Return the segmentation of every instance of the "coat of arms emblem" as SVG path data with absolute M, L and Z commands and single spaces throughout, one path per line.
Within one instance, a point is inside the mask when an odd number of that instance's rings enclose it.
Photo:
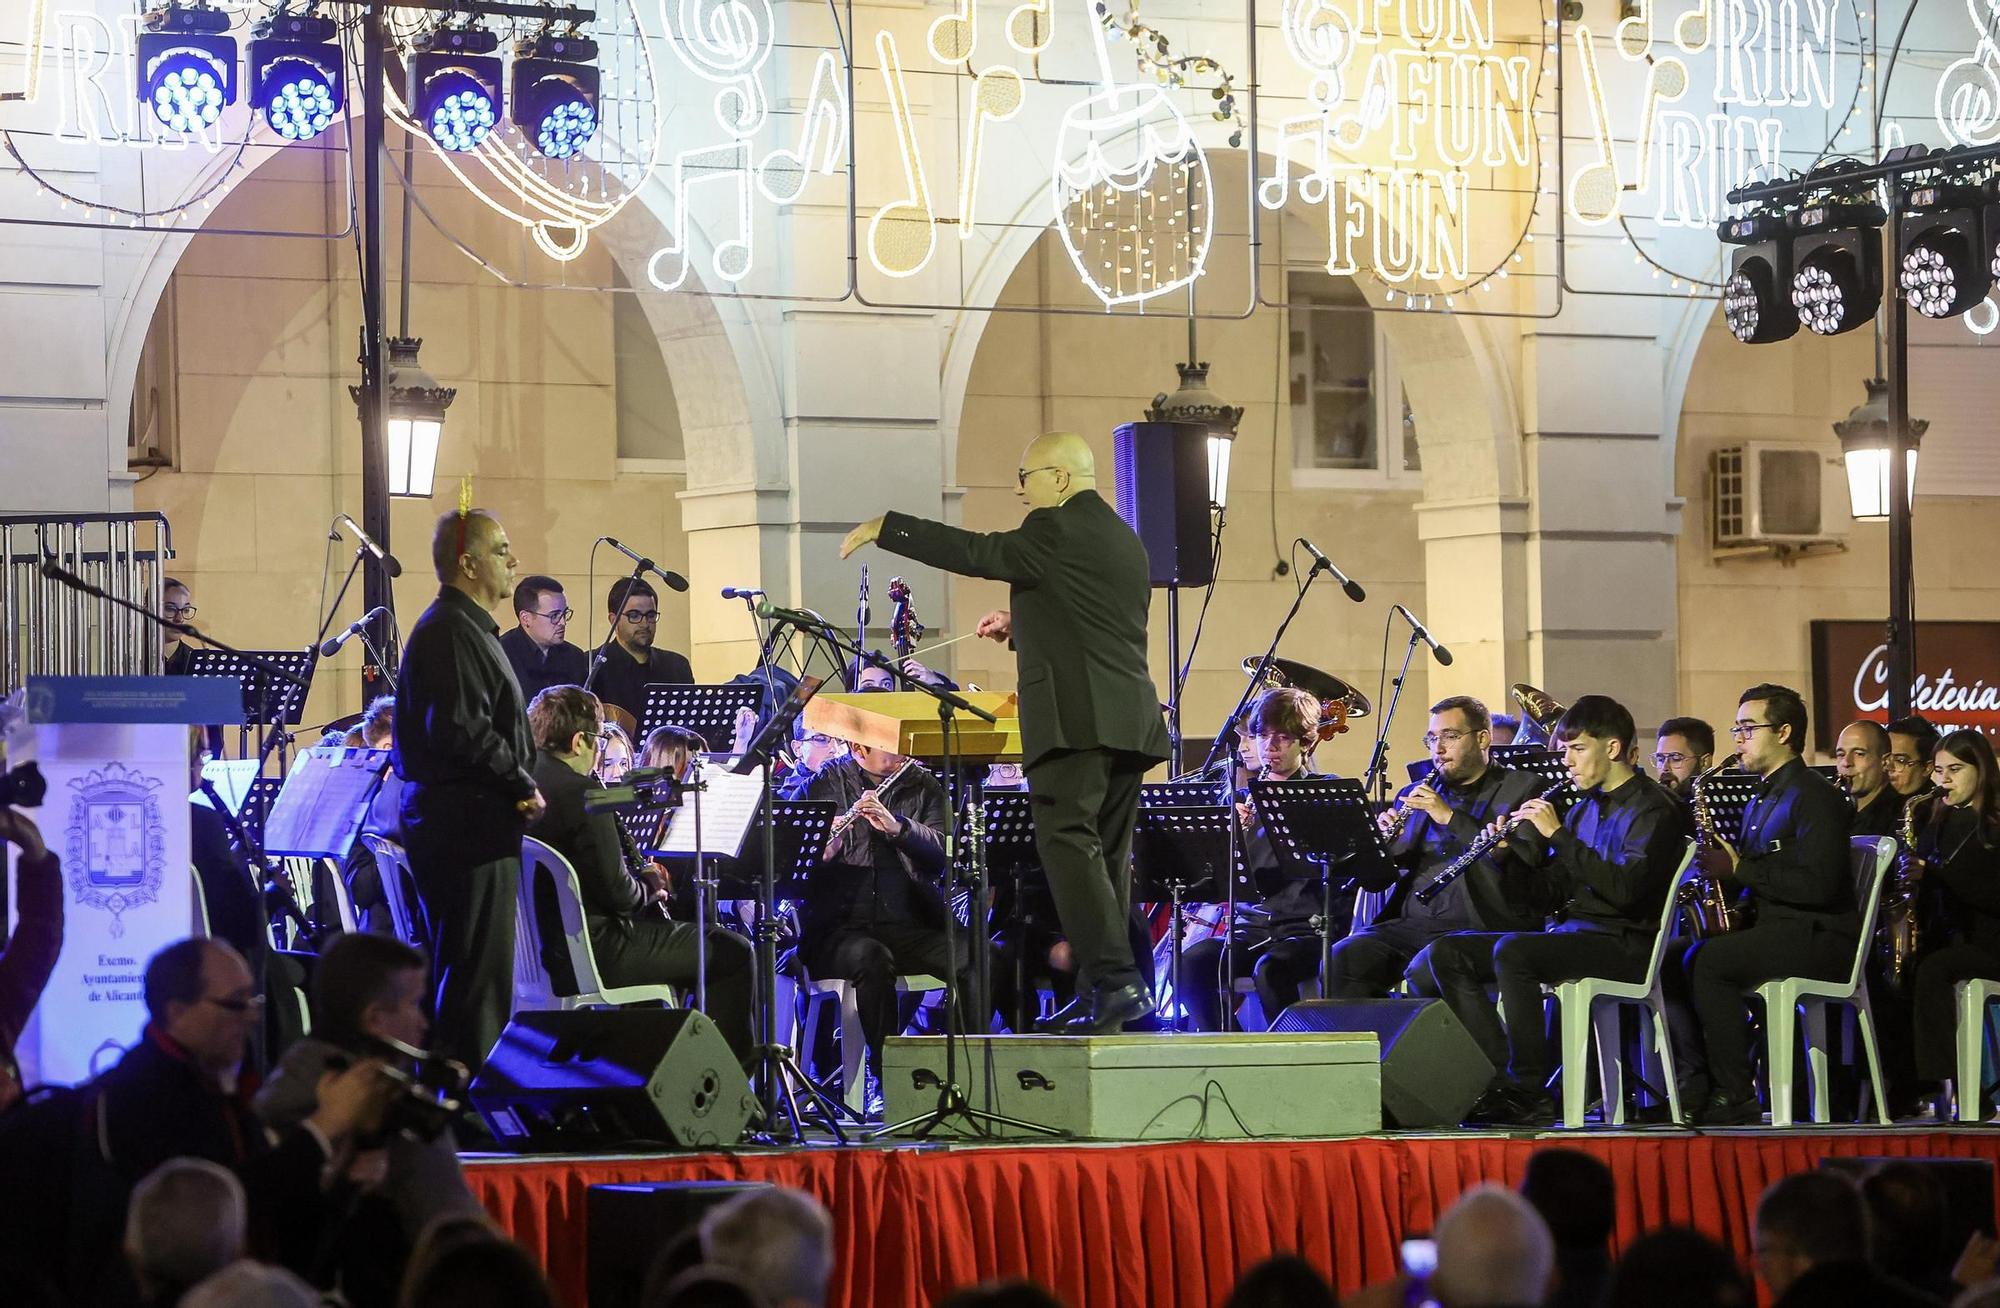
M 107 911 L 112 915 L 111 934 L 115 939 L 124 933 L 122 917 L 130 908 L 157 901 L 165 870 L 165 832 L 158 802 L 160 780 L 113 761 L 68 782 L 72 792 L 64 866 L 77 904 Z

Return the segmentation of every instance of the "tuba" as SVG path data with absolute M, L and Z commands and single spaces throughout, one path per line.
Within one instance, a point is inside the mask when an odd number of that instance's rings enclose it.
M 1722 876 L 1696 875 L 1684 881 L 1677 893 L 1691 935 L 1698 940 L 1708 939 L 1748 926 L 1752 918 L 1751 905 L 1731 897 Z M 1701 851 L 1720 847 L 1713 814 L 1705 795 L 1705 785 L 1713 777 L 1736 763 L 1734 756 L 1693 778 L 1689 786 L 1696 832 L 1697 860 Z
M 1516 737 L 1516 743 L 1548 745 L 1552 741 L 1554 728 L 1566 710 L 1566 706 L 1553 698 L 1544 691 L 1528 683 L 1513 683 L 1509 694 L 1520 709 L 1524 719 L 1523 727 Z
M 1302 690 L 1319 701 L 1320 711 L 1317 735 L 1318 741 L 1325 742 L 1347 731 L 1349 720 L 1370 715 L 1371 706 L 1366 696 L 1344 680 L 1310 665 L 1284 658 L 1272 658 L 1267 661 L 1249 655 L 1242 660 L 1243 673 L 1256 678 L 1250 692 L 1252 697 L 1272 689 L 1291 688 Z M 1260 663 L 1264 664 L 1262 677 L 1256 676 Z
M 1885 978 L 1892 988 L 1900 990 L 1907 979 L 1914 958 L 1924 943 L 1918 902 L 1926 863 L 1918 849 L 1919 809 L 1929 806 L 1926 816 L 1934 815 L 1939 792 L 1928 786 L 1904 802 L 1900 831 L 1901 848 L 1894 871 L 1884 892 L 1878 916 L 1875 945 L 1881 960 Z

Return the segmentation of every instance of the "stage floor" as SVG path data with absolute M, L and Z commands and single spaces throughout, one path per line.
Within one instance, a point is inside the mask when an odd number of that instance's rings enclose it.
M 1054 1289 L 1073 1308 L 1213 1308 L 1240 1272 L 1273 1252 L 1298 1252 L 1319 1267 L 1343 1294 L 1395 1273 L 1399 1239 L 1429 1230 L 1458 1194 L 1483 1180 L 1516 1185 L 1530 1153 L 1552 1143 L 1583 1149 L 1605 1160 L 1618 1181 L 1618 1244 L 1662 1223 L 1692 1225 L 1748 1256 L 1750 1213 L 1767 1184 L 1830 1156 L 1979 1158 L 2000 1164 L 2000 1130 L 1979 1127 L 1686 1130 L 1641 1127 L 1610 1131 L 1392 1133 L 1346 1138 L 1103 1144 L 907 1144 L 623 1156 L 466 1157 L 473 1190 L 512 1235 L 541 1257 L 571 1308 L 586 1308 L 586 1190 L 593 1183 L 721 1179 L 769 1180 L 803 1188 L 827 1204 L 834 1218 L 837 1264 L 831 1308 L 926 1308 L 954 1287 L 1000 1277 L 1027 1276 Z

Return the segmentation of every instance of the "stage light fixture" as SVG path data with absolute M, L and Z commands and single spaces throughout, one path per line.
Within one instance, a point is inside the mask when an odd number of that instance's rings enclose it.
M 314 15 L 279 13 L 266 20 L 248 49 L 248 76 L 254 104 L 274 132 L 289 141 L 309 141 L 328 128 L 344 104 L 344 60 L 336 40 L 338 29 L 335 20 Z
M 1897 281 L 1911 308 L 1926 317 L 1940 319 L 1960 315 L 1983 301 L 1994 279 L 1993 255 L 1981 238 L 1981 194 L 1977 188 L 1963 183 L 1933 183 L 1913 188 L 1907 195 L 1900 225 L 1903 249 Z
M 1842 198 L 1818 199 L 1790 216 L 1792 273 L 1790 295 L 1801 325 L 1822 337 L 1842 334 L 1869 322 L 1879 307 L 1882 289 L 1882 259 L 1878 232 L 1886 221 L 1886 213 L 1875 203 Z
M 1769 343 L 1789 338 L 1797 332 L 1800 318 L 1791 301 L 1791 242 L 1784 214 L 1776 211 L 1765 211 L 1719 224 L 1718 235 L 1723 242 L 1741 247 L 1732 256 L 1730 273 L 1721 295 L 1727 327 L 1743 343 Z
M 477 149 L 497 125 L 502 101 L 502 62 L 493 52 L 498 46 L 496 35 L 480 27 L 441 26 L 417 38 L 409 63 L 407 99 L 416 122 L 444 150 L 459 152 Z
M 175 132 L 194 133 L 212 128 L 237 96 L 237 47 L 234 39 L 225 35 L 230 21 L 228 13 L 205 4 L 188 5 L 170 4 L 145 12 L 136 44 L 137 92 L 159 123 Z
M 547 158 L 568 159 L 578 155 L 597 131 L 600 72 L 588 62 L 597 56 L 597 43 L 572 32 L 560 35 L 546 33 L 517 44 L 512 69 L 510 117 L 517 127 Z

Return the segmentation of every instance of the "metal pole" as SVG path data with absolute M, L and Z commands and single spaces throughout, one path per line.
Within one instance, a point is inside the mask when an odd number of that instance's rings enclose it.
M 362 442 L 362 518 L 364 528 L 385 551 L 392 550 L 386 458 L 382 222 L 382 157 L 386 147 L 385 33 L 381 8 L 371 4 L 364 13 L 362 92 L 363 114 L 362 278 L 361 293 L 362 316 L 360 350 L 361 378 L 359 408 Z M 394 597 L 390 579 L 380 561 L 369 554 L 363 567 L 363 604 L 368 611 L 383 605 L 393 614 Z M 369 635 L 386 663 L 396 659 L 391 621 L 379 619 Z M 364 705 L 387 687 L 380 668 L 364 664 L 361 688 Z
M 1898 282 L 1903 245 L 1900 229 L 1902 194 L 1895 178 L 1888 184 L 1888 219 L 1885 226 L 1889 255 L 1885 271 L 1887 367 L 1890 441 L 1888 479 L 1889 515 L 1887 644 L 1889 667 L 1889 712 L 1892 720 L 1912 713 L 1911 691 L 1915 668 L 1915 617 L 1911 504 L 1906 452 L 1909 448 L 1908 307 Z

